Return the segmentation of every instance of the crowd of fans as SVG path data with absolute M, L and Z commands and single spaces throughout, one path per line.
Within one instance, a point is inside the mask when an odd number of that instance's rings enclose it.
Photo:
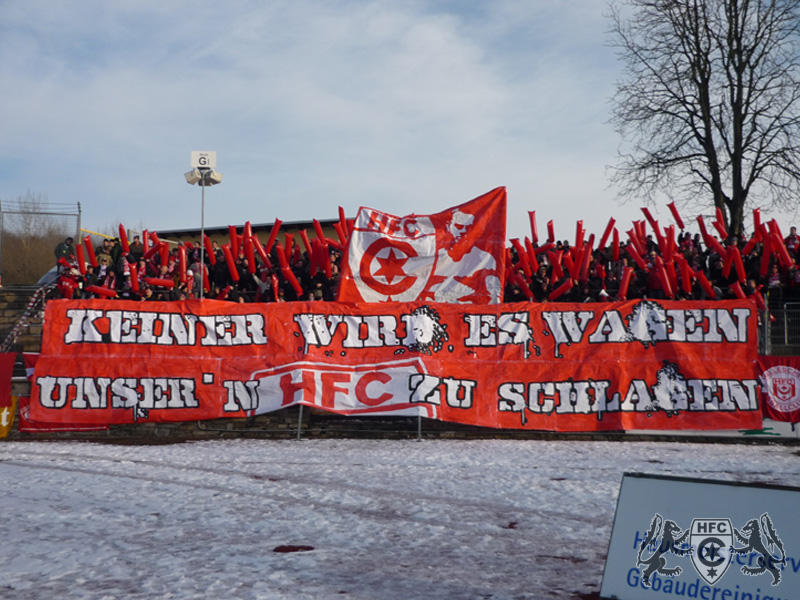
M 185 300 L 199 297 L 202 284 L 204 297 L 239 302 L 277 302 L 307 300 L 335 300 L 338 285 L 341 250 L 332 246 L 327 247 L 328 261 L 323 269 L 310 268 L 309 254 L 299 252 L 299 246 L 294 246 L 291 256 L 287 261 L 286 252 L 280 244 L 275 244 L 270 253 L 260 257 L 243 244 L 232 250 L 228 244 L 221 246 L 215 241 L 210 241 L 201 254 L 205 269 L 200 269 L 201 251 L 200 242 L 169 243 L 162 241 L 145 245 L 137 234 L 124 250 L 120 238 L 107 238 L 90 252 L 69 237 L 55 249 L 56 257 L 60 266 L 57 288 L 61 296 L 67 298 L 116 298 L 147 301 Z M 79 254 L 89 255 L 85 261 Z
M 678 233 L 673 226 L 662 232 L 656 223 L 651 222 L 653 234 L 645 235 L 643 226 L 628 231 L 628 240 L 621 242 L 615 230 L 613 241 L 606 246 L 604 238 L 595 248 L 593 234 L 586 242 L 579 227 L 575 242 L 549 240 L 544 244 L 515 240 L 507 250 L 504 302 L 530 301 L 595 302 L 638 298 L 699 300 L 753 297 L 763 309 L 767 297 L 781 301 L 800 297 L 800 239 L 794 226 L 785 238 L 774 221 L 768 226 L 759 223 L 751 236 L 722 235 L 724 228 L 717 227 L 721 237 L 710 236 L 700 220 L 702 234 Z M 54 250 L 60 267 L 57 288 L 63 298 L 119 298 L 135 300 L 181 300 L 198 297 L 204 285 L 203 297 L 239 302 L 329 301 L 336 299 L 343 243 L 317 239 L 312 247 L 304 235 L 305 251 L 288 236 L 284 247 L 277 241 L 267 250 L 254 238 L 231 233 L 231 243 L 221 246 L 215 241 L 198 242 L 167 243 L 146 232 L 129 243 L 124 237 L 103 239 L 103 244 L 91 249 L 88 236 L 81 245 L 68 238 Z M 200 269 L 201 255 L 206 269 Z

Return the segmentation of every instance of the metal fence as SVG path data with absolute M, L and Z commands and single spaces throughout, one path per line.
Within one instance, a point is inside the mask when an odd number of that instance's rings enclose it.
M 54 250 L 57 244 L 69 237 L 79 240 L 81 229 L 81 210 L 80 203 L 50 203 L 37 196 L 29 194 L 14 201 L 0 203 L 0 273 L 3 277 L 2 283 L 8 285 L 32 285 L 55 264 Z
M 771 307 L 768 317 L 762 325 L 762 334 L 759 341 L 759 351 L 764 354 L 783 355 L 800 355 L 800 302 L 787 302 L 787 303 Z

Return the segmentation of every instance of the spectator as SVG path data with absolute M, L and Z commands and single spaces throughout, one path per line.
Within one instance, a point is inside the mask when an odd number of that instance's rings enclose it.
M 130 254 L 137 262 L 143 255 L 144 253 L 143 245 L 141 239 L 139 235 L 135 235 L 132 242 L 129 244 Z
M 72 237 L 67 237 L 65 240 L 57 245 L 54 251 L 57 263 L 63 257 L 67 262 L 72 263 L 76 260 L 76 257 L 74 245 L 74 241 Z

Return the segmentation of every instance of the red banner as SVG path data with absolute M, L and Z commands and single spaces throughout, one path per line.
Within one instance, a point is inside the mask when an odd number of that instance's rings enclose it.
M 104 423 L 89 424 L 85 424 L 78 422 L 53 422 L 35 421 L 30 418 L 30 396 L 24 396 L 19 398 L 19 413 L 18 430 L 21 432 L 27 432 L 40 433 L 66 431 L 100 431 L 108 429 L 108 424 Z M 39 357 L 39 353 L 23 353 L 24 363 L 28 379 L 32 380 L 37 362 Z
M 764 416 L 777 421 L 783 421 L 795 423 L 800 422 L 800 357 L 792 356 L 787 357 L 779 356 L 758 356 L 759 376 L 764 394 L 763 404 Z
M 194 300 L 170 303 L 93 300 L 87 301 L 60 300 L 47 303 L 42 353 L 35 368 L 29 417 L 45 423 L 119 424 L 140 421 L 177 421 L 252 416 L 300 403 L 341 414 L 423 415 L 430 418 L 488 427 L 572 431 L 639 429 L 756 429 L 762 427 L 756 370 L 756 307 L 748 301 L 695 302 L 631 302 L 592 304 L 510 304 L 477 307 L 445 304 L 398 304 L 280 303 L 261 305 Z
M 342 302 L 399 302 L 424 301 L 469 304 L 497 304 L 502 298 L 505 264 L 506 189 L 501 187 L 462 205 L 434 215 L 414 215 L 399 217 L 368 208 L 359 209 L 342 269 L 342 276 L 338 299 Z

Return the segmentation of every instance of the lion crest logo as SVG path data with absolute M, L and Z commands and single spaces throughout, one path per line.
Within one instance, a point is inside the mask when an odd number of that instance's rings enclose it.
M 690 533 L 689 529 L 684 532 L 673 520 L 664 520 L 660 514 L 655 514 L 651 522 L 649 530 L 645 538 L 640 545 L 637 557 L 637 567 L 641 567 L 642 586 L 646 588 L 651 587 L 651 578 L 655 572 L 663 576 L 673 577 L 679 575 L 682 571 L 681 566 L 667 567 L 667 555 L 685 556 L 691 552 L 691 546 L 686 543 Z M 649 551 L 649 556 L 644 556 Z
M 641 569 L 641 586 L 650 589 L 654 574 L 675 578 L 683 572 L 682 566 L 668 566 L 668 555 L 683 557 L 688 555 L 697 573 L 709 585 L 715 585 L 729 569 L 734 555 L 751 556 L 740 569 L 743 574 L 753 577 L 768 573 L 772 578 L 771 586 L 778 586 L 781 581 L 781 573 L 787 561 L 783 543 L 777 534 L 769 514 L 765 512 L 758 518 L 751 519 L 740 529 L 735 528 L 729 518 L 695 518 L 688 529 L 684 531 L 672 520 L 664 519 L 658 512 L 654 515 L 647 533 L 639 546 L 636 565 Z M 745 545 L 737 547 L 737 543 Z
M 744 565 L 741 570 L 745 575 L 754 576 L 769 572 L 773 578 L 772 585 L 777 586 L 781 580 L 781 568 L 786 566 L 786 556 L 782 541 L 778 537 L 768 513 L 763 513 L 759 519 L 751 519 L 740 530 L 734 529 L 733 533 L 738 542 L 746 545 L 740 548 L 732 547 L 732 552 L 738 555 L 744 555 L 752 553 L 758 554 L 755 567 Z

